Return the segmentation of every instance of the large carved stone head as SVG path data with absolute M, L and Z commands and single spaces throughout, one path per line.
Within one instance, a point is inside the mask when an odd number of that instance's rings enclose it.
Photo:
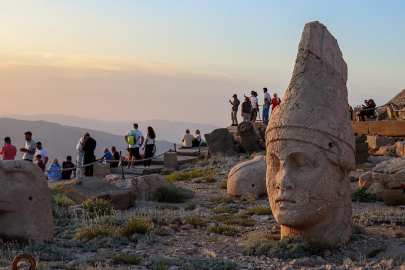
M 0 161 L 0 237 L 7 239 L 23 239 L 36 242 L 49 241 L 53 241 L 53 219 L 50 192 L 48 188 L 46 177 L 39 167 L 28 161 Z
M 319 21 L 306 24 L 301 40 L 292 78 L 281 105 L 274 110 L 266 134 L 267 158 L 267 172 L 266 179 L 271 208 L 276 219 L 282 226 L 282 236 L 299 237 L 341 245 L 349 241 L 352 233 L 352 216 L 349 174 L 355 164 L 354 132 L 350 124 L 347 106 L 347 68 L 336 40 Z

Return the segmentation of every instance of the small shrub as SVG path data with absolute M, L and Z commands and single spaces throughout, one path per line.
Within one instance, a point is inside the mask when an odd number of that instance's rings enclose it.
M 188 190 L 175 187 L 175 186 L 170 185 L 165 187 L 161 187 L 157 189 L 154 195 L 155 199 L 160 202 L 173 203 L 183 203 L 188 199 L 193 197 L 193 193 L 192 192 Z
M 372 258 L 373 258 L 379 254 L 379 253 L 384 252 L 385 252 L 386 248 L 387 247 L 381 247 L 377 248 L 368 253 L 367 257 Z
M 142 259 L 136 256 L 136 255 L 124 253 L 122 253 L 120 254 L 111 255 L 107 256 L 107 258 L 111 258 L 113 264 L 125 264 L 134 265 L 138 264 L 141 260 Z
M 78 230 L 74 238 L 80 241 L 84 239 L 93 239 L 101 235 L 107 236 L 111 236 L 117 233 L 117 230 L 114 225 L 109 224 L 105 224 L 98 222 L 94 222 L 96 223 L 85 224 L 80 228 Z
M 377 211 L 373 212 L 371 211 L 353 215 L 353 219 L 355 223 L 366 225 L 377 223 L 385 223 L 397 225 L 405 225 L 405 211 L 395 210 L 392 210 L 388 211 Z
M 193 225 L 195 227 L 199 226 L 201 227 L 205 227 L 208 221 L 204 219 L 199 216 L 193 216 L 189 218 L 188 218 L 186 222 L 187 223 Z
M 252 204 L 257 202 L 258 197 L 252 194 L 245 194 L 247 195 L 243 195 L 241 198 L 242 201 L 245 201 Z
M 266 238 L 265 235 L 259 234 L 254 234 L 249 236 L 243 245 L 243 254 L 250 256 L 260 256 L 264 255 L 273 258 L 285 259 L 298 258 L 315 255 L 322 256 L 325 250 L 334 250 L 337 248 L 328 244 L 316 242 L 311 242 L 303 239 L 295 238 L 284 238 L 280 240 L 274 240 Z
M 127 237 L 132 235 L 136 233 L 139 234 L 145 234 L 151 232 L 154 228 L 155 226 L 151 219 L 146 217 L 131 217 L 123 226 L 122 231 L 122 235 Z
M 246 213 L 248 215 L 271 215 L 272 213 L 271 209 L 270 207 L 260 206 L 256 206 L 258 207 L 254 207 L 247 210 Z
M 197 203 L 192 202 L 194 203 L 189 203 L 185 208 L 185 210 L 187 210 L 191 211 L 195 209 L 196 209 L 197 205 Z
M 226 204 L 234 203 L 234 199 L 227 197 L 217 197 L 215 198 L 211 198 L 210 201 L 211 202 L 215 204 L 227 203 Z
M 217 226 L 209 228 L 208 231 L 209 233 L 213 233 L 220 234 L 228 236 L 233 236 L 237 234 L 238 233 L 238 229 L 236 227 L 232 226 L 225 225 L 223 226 Z
M 158 209 L 164 210 L 168 209 L 169 210 L 179 210 L 179 207 L 176 205 L 160 205 L 162 206 L 158 206 Z
M 216 215 L 212 217 L 212 219 L 223 223 L 227 225 L 236 225 L 249 227 L 247 226 L 253 226 L 255 222 L 251 219 L 245 216 L 225 215 Z
M 363 234 L 367 231 L 360 225 L 355 223 L 354 225 L 353 223 L 353 234 Z
M 155 232 L 156 235 L 163 236 L 167 236 L 171 235 L 170 231 L 168 231 L 168 230 L 161 227 L 159 227 Z
M 172 173 L 169 175 L 165 177 L 167 183 L 171 184 L 178 181 L 187 181 L 192 179 L 201 177 L 210 176 L 217 171 L 215 170 L 193 169 L 194 170 L 187 171 L 183 171 Z
M 227 181 L 223 181 L 220 185 L 220 188 L 223 189 L 227 189 Z
M 82 207 L 90 212 L 92 212 L 99 215 L 111 215 L 113 210 L 113 206 L 112 206 L 111 202 L 103 199 L 99 199 L 95 198 L 96 199 L 88 199 L 82 203 Z
M 226 206 L 218 206 L 211 211 L 215 214 L 230 213 L 235 213 L 237 212 L 237 208 L 235 207 L 233 207 L 229 205 L 224 205 Z
M 376 202 L 379 200 L 375 195 L 367 193 L 367 187 L 363 187 L 361 188 L 356 190 L 351 193 L 351 198 L 353 202 Z
M 65 195 L 66 194 L 58 193 L 60 194 L 53 195 L 54 201 L 55 199 L 56 204 L 62 207 L 68 207 L 75 204 L 76 203 Z
M 173 265 L 177 266 L 181 266 L 180 269 L 183 270 L 213 270 L 211 269 L 220 270 L 232 270 L 236 269 L 237 264 L 231 261 L 226 260 L 217 258 L 185 258 L 181 259 L 166 259 L 158 261 L 153 265 L 152 270 L 165 270 L 169 269 L 169 267 Z

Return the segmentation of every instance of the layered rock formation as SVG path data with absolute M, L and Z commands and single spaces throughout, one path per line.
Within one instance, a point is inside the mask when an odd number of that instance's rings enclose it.
M 271 207 L 275 218 L 281 226 L 282 237 L 300 237 L 342 246 L 350 240 L 352 232 L 352 213 L 349 174 L 355 164 L 355 146 L 354 131 L 349 122 L 347 91 L 347 67 L 337 42 L 325 26 L 316 21 L 306 24 L 302 35 L 291 81 L 281 104 L 273 111 L 266 133 L 267 159 L 267 188 Z
M 53 241 L 53 219 L 50 193 L 48 187 L 46 178 L 43 172 L 31 162 L 23 161 L 0 161 L 0 187 L 1 191 L 0 198 L 0 234 L 4 239 L 24 239 L 36 242 Z
M 257 156 L 252 160 L 247 161 L 240 163 L 232 168 L 229 174 L 227 184 L 227 189 L 228 195 L 235 196 L 241 196 L 251 194 L 256 196 L 260 196 L 266 193 L 266 160 L 264 156 Z

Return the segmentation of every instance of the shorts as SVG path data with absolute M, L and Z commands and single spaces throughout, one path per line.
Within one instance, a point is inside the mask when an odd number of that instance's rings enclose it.
M 128 148 L 129 157 L 134 157 L 138 158 L 139 154 L 139 147 L 135 147 L 137 148 Z

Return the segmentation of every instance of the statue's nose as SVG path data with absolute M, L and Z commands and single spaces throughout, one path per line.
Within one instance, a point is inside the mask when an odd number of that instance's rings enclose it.
M 277 177 L 278 179 L 276 186 L 278 189 L 285 190 L 290 190 L 294 188 L 294 184 L 287 170 L 283 169 Z

